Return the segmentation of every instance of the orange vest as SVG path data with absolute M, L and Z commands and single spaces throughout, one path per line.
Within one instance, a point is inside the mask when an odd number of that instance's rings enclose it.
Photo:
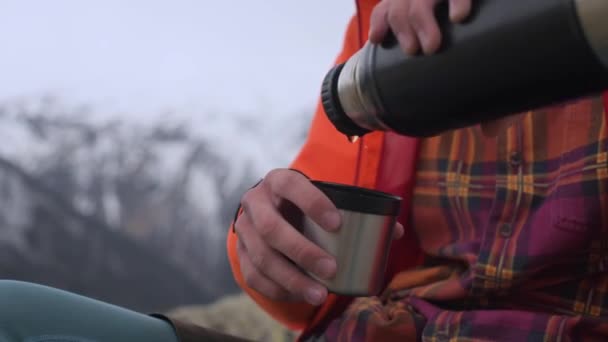
M 299 170 L 311 178 L 372 188 L 398 195 L 403 197 L 403 210 L 399 220 L 405 227 L 405 236 L 392 245 L 386 280 L 388 282 L 397 272 L 419 265 L 422 260 L 422 255 L 414 239 L 408 238 L 411 231 L 408 226 L 409 209 L 414 182 L 419 140 L 391 133 L 377 132 L 368 134 L 354 144 L 349 143 L 343 134 L 337 132 L 328 120 L 319 101 L 306 141 L 290 167 Z M 330 294 L 326 302 L 320 307 L 314 307 L 306 303 L 279 302 L 268 299 L 246 285 L 242 276 L 236 250 L 237 238 L 231 226 L 227 240 L 228 256 L 236 282 L 255 302 L 273 318 L 293 330 L 303 330 L 301 340 L 315 330 L 320 329 L 347 306 L 351 302 L 349 298 Z M 380 0 L 356 0 L 357 12 L 350 20 L 344 38 L 342 49 L 334 63 L 343 63 L 362 47 L 367 38 L 371 11 Z M 603 99 L 608 109 L 608 92 Z
M 414 165 L 418 143 L 415 139 L 377 132 L 366 135 L 355 144 L 348 142 L 344 135 L 338 132 L 328 120 L 319 101 L 306 141 L 290 167 L 297 169 L 313 179 L 323 180 L 379 189 L 403 196 L 405 190 L 411 188 L 410 184 L 415 170 L 408 170 Z M 241 273 L 236 248 L 237 236 L 230 228 L 227 241 L 228 256 L 236 281 L 247 294 L 263 309 L 279 322 L 294 330 L 304 330 L 304 334 L 322 324 L 335 313 L 339 313 L 341 308 L 348 304 L 348 298 L 330 294 L 326 302 L 320 307 L 314 307 L 305 303 L 288 303 L 269 300 L 246 285 Z M 371 11 L 379 0 L 356 0 L 357 12 L 349 21 L 342 49 L 335 63 L 343 63 L 362 47 L 367 38 Z M 409 239 L 405 236 L 399 241 L 399 248 L 395 248 L 391 260 L 399 260 L 399 266 L 393 262 L 389 267 L 393 275 L 396 270 L 414 266 L 420 258 L 413 239 Z M 399 146 L 399 149 L 383 148 L 389 145 Z M 405 214 L 401 219 L 403 223 L 407 222 Z

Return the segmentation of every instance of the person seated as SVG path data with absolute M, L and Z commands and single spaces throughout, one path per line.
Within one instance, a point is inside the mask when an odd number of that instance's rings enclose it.
M 541 108 L 490 123 L 449 131 L 436 136 L 416 140 L 390 132 L 372 132 L 351 145 L 332 125 L 319 105 L 306 141 L 289 168 L 271 170 L 258 185 L 245 193 L 237 220 L 228 232 L 227 243 L 235 279 L 256 303 L 281 324 L 301 332 L 300 341 L 608 341 L 608 166 L 608 135 L 606 115 L 607 98 L 591 96 L 573 102 Z M 340 227 L 339 211 L 309 179 L 367 187 L 397 194 L 404 198 L 397 238 L 391 247 L 384 291 L 378 296 L 352 298 L 328 292 L 327 288 L 304 272 L 329 280 L 335 275 L 338 265 L 333 257 L 303 237 L 285 218 L 282 207 L 288 201 L 330 232 Z M 357 0 L 357 13 L 350 21 L 337 63 L 344 63 L 369 40 L 379 44 L 390 28 L 405 53 L 434 54 L 443 40 L 434 13 L 436 0 Z M 449 17 L 456 25 L 468 17 L 475 0 L 449 0 Z

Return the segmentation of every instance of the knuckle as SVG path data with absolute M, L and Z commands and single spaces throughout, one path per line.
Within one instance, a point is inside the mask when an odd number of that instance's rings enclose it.
M 302 288 L 303 282 L 300 275 L 301 274 L 295 273 L 285 277 L 284 283 L 284 287 L 286 288 L 288 292 L 293 293 L 300 293 Z
M 372 9 L 371 16 L 370 15 L 371 20 L 375 20 L 378 15 L 379 15 L 381 10 L 379 4 Z
M 235 231 L 240 232 L 242 232 L 243 226 L 244 225 L 243 221 L 243 217 L 242 215 L 238 217 L 234 224 L 234 227 Z
M 388 14 L 392 14 L 394 18 L 398 20 L 402 20 L 407 18 L 407 14 L 412 4 L 412 1 L 408 0 L 402 0 L 400 1 L 392 1 L 388 7 L 387 12 L 388 10 Z
M 287 190 L 288 190 L 290 186 L 293 186 L 294 179 L 295 175 L 291 173 L 287 172 L 282 172 L 282 173 L 273 179 L 272 188 L 273 192 L 278 193 L 283 193 Z
M 399 27 L 404 24 L 407 19 L 407 18 L 401 11 L 391 10 L 386 14 L 387 20 L 393 29 L 395 29 Z
M 237 255 L 242 261 L 242 259 L 245 255 L 247 252 L 247 250 L 241 238 L 237 242 Z M 242 262 L 241 263 L 242 265 Z
M 291 246 L 290 250 L 292 255 L 293 261 L 297 264 L 303 267 L 305 263 L 312 258 L 312 254 L 308 248 L 302 243 L 296 243 Z
M 283 171 L 283 169 L 271 169 L 266 175 L 265 180 L 271 180 L 275 178 L 280 175 Z
M 283 300 L 288 298 L 289 294 L 287 293 L 278 286 L 273 284 L 273 286 L 269 286 L 268 290 L 266 291 L 266 295 L 270 298 L 274 300 Z
M 253 188 L 248 190 L 242 195 L 241 199 L 241 203 L 243 206 L 247 206 L 248 204 L 253 202 L 252 199 L 255 195 L 256 190 L 257 189 Z
M 313 195 L 311 196 L 310 201 L 305 202 L 307 207 L 306 210 L 309 213 L 320 213 L 331 209 L 332 208 L 330 200 L 323 194 L 319 191 L 315 191 Z
M 245 282 L 248 286 L 252 288 L 257 289 L 257 285 L 259 284 L 260 277 L 258 273 L 254 270 L 249 268 L 245 268 L 243 269 L 242 270 L 243 278 Z
M 278 220 L 274 219 L 269 219 L 265 217 L 259 218 L 259 225 L 260 226 L 256 227 L 259 234 L 261 238 L 266 241 L 270 240 L 278 231 L 280 229 Z
M 275 187 L 277 182 L 279 182 L 283 178 L 285 174 L 285 170 L 283 169 L 274 169 L 270 171 L 269 171 L 264 178 L 263 184 L 268 187 L 272 189 Z
M 419 6 L 411 6 L 407 14 L 407 19 L 410 24 L 414 26 L 418 26 L 420 22 L 420 16 L 421 18 Z
M 429 19 L 434 18 L 433 13 L 433 8 L 430 2 L 414 2 L 410 7 L 408 13 L 408 19 L 413 28 L 419 29 L 430 24 Z
M 268 254 L 264 252 L 256 252 L 250 254 L 250 259 L 253 265 L 259 269 L 265 269 L 268 265 Z
M 374 7 L 373 11 L 372 9 L 371 19 L 375 21 L 374 22 L 378 21 L 384 18 L 387 13 L 386 12 L 386 6 L 382 5 L 386 3 L 387 2 L 381 2 L 381 3 Z

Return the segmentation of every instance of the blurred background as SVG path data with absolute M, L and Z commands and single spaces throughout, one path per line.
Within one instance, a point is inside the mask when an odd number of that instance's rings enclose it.
M 226 232 L 242 193 L 270 169 L 287 165 L 301 146 L 317 101 L 321 80 L 338 53 L 347 21 L 355 10 L 353 0 L 262 1 L 156 0 L 53 1 L 7 0 L 0 2 L 0 133 L 3 138 L 0 151 L 0 278 L 30 281 L 53 286 L 143 312 L 172 312 L 200 323 L 260 340 L 282 340 L 285 332 L 252 330 L 264 327 L 277 328 L 240 293 L 232 278 L 225 252 Z

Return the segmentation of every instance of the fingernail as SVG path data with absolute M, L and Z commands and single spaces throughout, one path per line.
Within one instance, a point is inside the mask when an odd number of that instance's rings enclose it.
M 457 23 L 465 19 L 465 18 L 467 14 L 466 8 L 462 7 L 450 6 L 450 14 L 449 12 L 450 19 L 453 23 Z
M 428 49 L 429 42 L 426 34 L 423 30 L 421 30 L 417 33 L 420 35 L 418 35 L 420 42 L 421 46 L 422 46 L 424 51 L 426 52 Z
M 321 259 L 316 263 L 315 268 L 315 273 L 320 277 L 326 279 L 330 278 L 335 274 L 337 266 L 335 261 L 331 259 L 327 258 L 323 258 L 325 259 Z
M 320 305 L 322 302 L 324 298 L 324 291 L 321 289 L 316 287 L 312 287 L 308 289 L 307 289 L 305 293 L 305 296 L 307 300 L 310 304 L 316 305 Z
M 417 51 L 415 43 L 410 37 L 404 34 L 400 34 L 399 39 L 405 50 L 404 52 L 408 55 L 412 55 L 416 54 Z
M 406 50 L 407 54 L 411 55 L 415 55 L 417 53 L 417 49 L 413 41 L 409 40 L 406 43 Z
M 404 234 L 405 233 L 401 230 L 397 230 L 396 232 L 395 230 L 394 236 L 394 240 L 398 240 L 402 238 Z
M 341 214 L 340 216 L 339 212 L 333 211 L 332 211 L 325 213 L 323 216 L 323 225 L 326 229 L 330 229 L 333 230 L 339 228 L 340 223 L 341 219 Z

